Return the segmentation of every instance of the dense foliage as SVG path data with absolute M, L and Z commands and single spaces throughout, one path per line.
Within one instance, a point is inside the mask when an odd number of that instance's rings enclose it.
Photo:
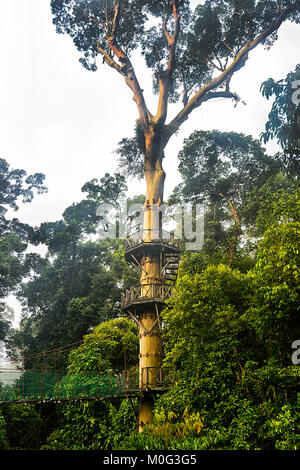
M 171 0 L 158 2 L 146 0 L 82 0 L 78 2 L 71 0 L 51 0 L 51 9 L 57 33 L 69 35 L 81 56 L 79 60 L 87 70 L 96 71 L 103 65 L 111 67 L 127 85 L 137 106 L 138 116 L 133 137 L 123 138 L 117 151 L 123 173 L 141 177 L 144 173 L 146 182 L 150 171 L 158 186 L 148 199 L 162 199 L 163 174 L 162 163 L 165 148 L 171 138 L 194 110 L 209 100 L 219 98 L 231 99 L 236 105 L 241 99 L 231 88 L 232 77 L 247 63 L 251 51 L 259 45 L 270 48 L 277 39 L 277 31 L 286 20 L 299 23 L 300 0 L 239 1 L 235 0 L 224 2 L 209 0 L 197 4 L 188 0 Z M 143 87 L 134 64 L 139 54 L 145 71 L 152 77 L 154 95 L 158 95 L 156 110 L 152 115 L 147 104 Z M 178 103 L 178 114 L 168 122 L 170 101 Z M 117 111 L 118 104 L 114 99 L 114 90 L 111 89 L 111 107 Z
M 52 432 L 43 448 L 55 450 L 70 449 L 74 450 L 85 449 L 101 449 L 110 447 L 119 434 L 126 434 L 134 430 L 134 415 L 129 402 L 125 400 L 120 403 L 117 401 L 105 400 L 100 402 L 69 403 L 58 408 L 58 419 L 60 426 Z M 122 318 L 103 323 L 96 327 L 93 332 L 85 336 L 82 346 L 70 353 L 66 379 L 70 376 L 72 382 L 74 374 L 85 372 L 103 375 L 104 379 L 111 372 L 115 373 L 124 369 L 124 360 L 126 360 L 126 367 L 131 368 L 136 365 L 138 353 L 138 341 L 137 328 L 132 321 Z
M 283 151 L 270 158 L 257 141 L 242 134 L 196 131 L 187 139 L 179 156 L 182 182 L 171 198 L 176 202 L 191 200 L 207 204 L 205 245 L 200 253 L 184 253 L 174 296 L 162 313 L 165 366 L 176 369 L 176 382 L 155 402 L 154 421 L 141 434 L 136 431 L 135 417 L 139 401 L 109 399 L 44 405 L 0 405 L 0 449 L 92 450 L 97 449 L 278 449 L 291 450 L 300 449 L 300 371 L 298 363 L 292 362 L 293 343 L 300 338 L 299 304 L 300 246 L 298 144 L 299 105 L 289 101 L 299 72 L 298 67 L 284 81 L 270 80 L 262 86 L 265 98 L 275 98 L 263 139 L 277 138 Z M 53 20 L 58 32 L 69 34 L 82 55 L 81 62 L 88 69 L 97 70 L 97 56 L 122 75 L 133 94 L 139 113 L 135 136 L 121 140 L 118 154 L 125 173 L 141 176 L 148 158 L 163 172 L 160 166 L 166 144 L 193 110 L 209 99 L 224 97 L 239 102 L 239 97 L 230 90 L 231 77 L 247 62 L 250 51 L 260 44 L 270 47 L 276 39 L 276 31 L 286 19 L 299 22 L 300 1 L 205 1 L 192 12 L 186 0 L 159 2 L 139 0 L 109 2 L 89 0 L 51 0 Z M 134 368 L 138 358 L 138 337 L 135 323 L 120 316 L 120 293 L 123 288 L 133 284 L 138 274 L 124 262 L 123 242 L 97 239 L 98 204 L 108 202 L 118 209 L 118 196 L 126 193 L 125 178 L 119 173 L 88 181 L 82 189 L 87 195 L 86 199 L 67 208 L 58 222 L 44 222 L 37 230 L 5 217 L 7 207 L 17 208 L 17 198 L 22 195 L 25 202 L 31 200 L 34 189 L 44 192 L 43 175 L 36 174 L 27 178 L 22 170 L 10 171 L 6 161 L 0 160 L 1 169 L 0 192 L 0 298 L 16 287 L 24 308 L 20 328 L 10 333 L 5 342 L 12 358 L 16 352 L 31 356 L 26 367 L 41 367 L 38 352 L 82 340 L 82 344 L 56 365 L 66 372 L 60 385 L 67 388 L 74 373 L 117 374 L 124 368 Z M 130 58 L 140 49 L 153 76 L 153 88 L 159 95 L 157 115 L 153 116 L 148 110 Z M 29 242 L 44 244 L 48 250 L 45 256 L 23 256 Z M 182 99 L 183 108 L 173 120 L 166 124 L 168 102 Z M 7 335 L 6 323 L 0 322 L 0 335 Z
M 104 55 L 102 51 L 109 53 L 109 39 L 116 40 L 125 53 L 130 56 L 140 47 L 147 67 L 153 72 L 153 81 L 158 84 L 158 72 L 162 70 L 168 59 L 169 51 L 162 24 L 166 19 L 175 23 L 172 17 L 173 1 L 157 2 L 142 0 L 113 1 L 97 0 L 82 0 L 78 3 L 71 0 L 51 0 L 53 21 L 59 34 L 69 34 L 82 56 L 80 60 L 85 67 L 95 71 L 99 65 L 96 60 L 97 56 Z M 245 43 L 261 34 L 280 13 L 286 11 L 292 21 L 299 21 L 298 2 L 285 0 L 275 1 L 231 1 L 223 2 L 208 0 L 194 10 L 190 6 L 190 1 L 180 0 L 176 4 L 180 15 L 181 24 L 178 42 L 177 62 L 173 80 L 173 98 L 179 99 L 182 85 L 189 94 L 212 76 L 212 64 L 217 56 L 221 61 L 235 57 Z M 276 33 L 268 38 L 268 46 L 276 40 Z M 118 13 L 118 24 L 113 20 Z M 120 11 L 116 12 L 116 5 Z
M 245 224 L 253 235 L 252 243 L 256 248 L 249 256 L 241 250 L 236 251 L 236 262 L 233 266 L 220 255 L 211 256 L 206 245 L 200 253 L 186 252 L 182 260 L 174 297 L 163 312 L 164 332 L 165 366 L 177 369 L 176 381 L 167 392 L 156 401 L 154 422 L 141 434 L 136 431 L 135 418 L 139 403 L 126 400 L 104 400 L 100 402 L 82 402 L 54 405 L 49 423 L 40 418 L 45 411 L 29 405 L 18 412 L 18 405 L 2 407 L 1 432 L 1 448 L 84 449 L 275 449 L 293 450 L 300 448 L 299 424 L 300 414 L 299 390 L 300 374 L 299 364 L 292 361 L 293 342 L 300 338 L 299 306 L 300 302 L 299 277 L 300 258 L 299 182 L 296 174 L 293 178 L 282 166 L 276 175 L 273 160 L 263 156 L 270 165 L 269 177 L 249 186 L 238 207 L 244 215 Z M 102 322 L 84 337 L 82 344 L 70 353 L 63 385 L 68 386 L 68 377 L 75 373 L 114 373 L 136 366 L 138 354 L 138 338 L 135 324 L 123 318 L 108 320 L 103 316 Z M 102 243 L 82 242 L 82 249 L 107 254 Z M 85 250 L 84 262 L 80 261 L 83 277 L 91 262 Z M 46 324 L 51 316 L 45 309 L 40 321 Z M 114 270 L 113 251 L 108 258 L 110 272 Z M 130 279 L 126 270 L 119 273 L 125 284 Z M 46 275 L 41 269 L 34 282 L 33 286 Z M 49 329 L 47 339 L 49 345 L 54 343 Z M 241 165 L 241 172 L 248 170 L 246 163 Z M 222 219 L 224 233 L 229 229 Z M 81 314 L 77 320 L 82 322 L 85 317 Z M 69 299 L 72 305 L 80 300 Z M 35 339 L 38 347 L 41 336 Z M 121 266 L 118 254 L 116 264 Z M 65 317 L 59 324 L 64 327 Z M 238 242 L 243 243 L 243 233 Z M 86 324 L 92 326 L 91 318 Z M 250 140 L 245 137 L 245 146 Z M 55 254 L 58 260 L 62 254 Z M 27 431 L 20 434 L 20 428 Z
M 78 341 L 92 328 L 104 321 L 119 315 L 121 290 L 137 280 L 136 271 L 124 261 L 124 242 L 120 240 L 113 240 L 100 238 L 97 231 L 102 218 L 97 215 L 97 208 L 100 202 L 108 202 L 114 205 L 118 196 L 126 189 L 121 184 L 123 179 L 117 175 L 111 176 L 107 174 L 98 183 L 96 179 L 85 184 L 81 190 L 88 193 L 88 197 L 80 202 L 69 207 L 64 211 L 62 220 L 42 223 L 37 232 L 38 239 L 49 249 L 45 256 L 37 255 L 25 282 L 19 284 L 18 297 L 24 307 L 19 329 L 11 333 L 7 346 L 12 355 L 16 350 L 27 356 Z M 27 361 L 26 367 L 40 367 L 34 356 Z M 60 364 L 61 368 L 66 365 L 64 361 Z
M 272 139 L 276 139 L 284 150 L 284 158 L 286 166 L 294 172 L 300 174 L 299 162 L 300 152 L 300 94 L 299 90 L 300 86 L 300 67 L 298 63 L 295 70 L 289 73 L 286 78 L 276 81 L 271 78 L 263 83 L 261 89 L 262 93 L 268 100 L 273 99 L 272 109 L 269 114 L 269 118 L 266 124 L 262 137 L 265 143 Z
M 36 194 L 43 194 L 48 190 L 44 185 L 45 176 L 41 173 L 27 175 L 26 171 L 21 169 L 13 169 L 5 159 L 0 159 L 0 301 L 0 342 L 5 341 L 12 327 L 10 322 L 13 318 L 13 311 L 5 302 L 8 294 L 14 293 L 19 286 L 21 281 L 27 276 L 35 264 L 37 256 L 28 249 L 30 245 L 39 244 L 38 230 L 12 216 L 10 210 L 18 211 L 20 204 L 30 203 Z M 40 442 L 36 434 L 35 419 L 40 420 L 40 415 L 29 407 L 25 410 L 13 406 L 2 408 L 0 415 L 0 449 L 7 449 L 12 447 L 27 448 L 31 445 L 38 446 Z M 0 356 L 3 361 L 2 350 Z
M 300 336 L 299 306 L 300 302 L 299 279 L 300 227 L 299 222 L 289 222 L 269 229 L 260 244 L 255 266 L 245 274 L 222 264 L 211 265 L 203 269 L 200 256 L 199 272 L 192 275 L 183 269 L 177 285 L 175 297 L 164 312 L 166 351 L 165 364 L 174 366 L 180 371 L 177 382 L 156 404 L 156 420 L 142 436 L 137 434 L 127 438 L 119 445 L 123 449 L 265 449 L 300 449 L 299 419 L 300 415 L 300 396 L 299 392 L 300 374 L 299 366 L 292 363 L 291 358 L 293 341 Z
M 254 192 L 263 186 L 271 177 L 275 177 L 284 167 L 281 155 L 269 156 L 259 142 L 251 137 L 232 132 L 214 131 L 196 131 L 184 140 L 184 147 L 179 153 L 179 170 L 183 180 L 174 190 L 170 198 L 170 203 L 180 203 L 184 202 L 202 204 L 205 209 L 205 242 L 203 256 L 207 255 L 209 261 L 218 258 L 220 262 L 227 262 L 231 265 L 241 266 L 242 259 L 253 250 L 255 245 L 251 243 L 250 231 L 256 224 L 258 208 L 254 205 Z M 247 243 L 244 237 L 247 233 Z
M 14 291 L 17 285 L 29 271 L 35 259 L 35 254 L 26 253 L 28 245 L 37 243 L 37 239 L 36 230 L 27 224 L 22 223 L 15 217 L 8 215 L 9 210 L 17 211 L 20 203 L 30 203 L 36 193 L 41 194 L 48 190 L 43 183 L 45 178 L 43 174 L 37 173 L 28 176 L 24 170 L 18 169 L 12 169 L 6 160 L 0 158 L 0 300 L 3 300 L 0 304 L 0 341 L 2 341 L 6 335 L 8 326 L 5 317 L 6 308 L 3 301 L 7 295 Z

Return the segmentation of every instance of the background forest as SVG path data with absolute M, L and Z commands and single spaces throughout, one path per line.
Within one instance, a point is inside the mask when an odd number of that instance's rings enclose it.
M 274 156 L 267 155 L 260 142 L 242 134 L 213 131 L 196 131 L 187 139 L 178 155 L 182 180 L 170 198 L 169 203 L 197 202 L 205 204 L 205 239 L 203 249 L 198 252 L 183 251 L 174 297 L 163 311 L 164 366 L 177 369 L 177 379 L 167 392 L 156 399 L 154 422 L 141 433 L 137 432 L 134 412 L 128 399 L 36 405 L 2 404 L 0 410 L 0 449 L 49 449 L 53 450 L 106 449 L 264 449 L 300 450 L 300 384 L 299 351 L 291 347 L 300 337 L 299 307 L 300 303 L 299 278 L 300 274 L 299 121 L 299 103 L 296 107 L 290 98 L 295 80 L 300 79 L 300 71 L 298 67 L 278 83 L 271 79 L 261 85 L 262 94 L 274 103 L 261 140 L 276 139 L 283 150 Z M 85 199 L 65 209 L 61 219 L 35 228 L 5 217 L 9 208 L 18 209 L 19 201 L 30 203 L 35 194 L 45 192 L 44 176 L 40 174 L 27 176 L 24 170 L 11 169 L 5 160 L 1 158 L 0 201 L 0 281 L 1 309 L 0 336 L 12 360 L 19 354 L 32 357 L 28 364 L 30 368 L 39 367 L 35 353 L 83 340 L 68 356 L 61 359 L 60 369 L 99 373 L 109 370 L 117 372 L 123 369 L 124 349 L 123 338 L 126 333 L 127 367 L 135 365 L 138 355 L 138 338 L 135 323 L 122 316 L 119 303 L 122 290 L 138 280 L 138 273 L 124 261 L 124 241 L 93 239 L 99 221 L 95 210 L 102 201 L 116 204 L 120 194 L 126 195 L 125 175 L 118 173 L 87 182 L 82 189 Z M 19 329 L 13 329 L 7 320 L 5 298 L 9 292 L 15 292 L 24 307 Z M 30 252 L 30 246 L 42 244 L 48 248 L 45 256 Z M 130 203 L 143 201 L 143 197 L 138 195 Z M 133 406 L 138 409 L 138 399 Z
M 83 142 L 96 134 L 98 139 L 108 129 L 115 138 L 117 115 L 131 122 L 129 103 L 121 111 L 124 88 L 136 114 L 135 128 L 120 141 L 115 154 L 119 166 L 105 172 L 101 146 L 97 146 L 102 177 L 84 182 L 81 201 L 68 205 L 55 222 L 46 214 L 39 226 L 30 226 L 14 216 L 21 204 L 30 204 L 47 191 L 47 174 L 27 172 L 8 162 L 4 154 L 0 160 L 0 340 L 12 364 L 29 371 L 52 367 L 47 351 L 55 351 L 55 369 L 65 374 L 60 382 L 67 387 L 76 374 L 115 375 L 136 366 L 139 358 L 139 339 L 136 324 L 121 311 L 121 291 L 141 281 L 142 288 L 164 278 L 158 272 L 160 257 L 144 256 L 146 275 L 124 261 L 125 240 L 98 237 L 100 203 L 109 203 L 118 210 L 121 198 L 128 205 L 146 202 L 145 229 L 149 229 L 154 205 L 195 203 L 205 206 L 203 249 L 189 252 L 183 239 L 181 262 L 172 298 L 167 301 L 162 312 L 163 367 L 175 372 L 175 382 L 155 399 L 154 414 L 139 433 L 136 420 L 149 405 L 142 397 L 39 402 L 28 404 L 0 403 L 0 449 L 5 450 L 285 450 L 300 450 L 300 198 L 300 65 L 278 80 L 261 78 L 261 96 L 270 112 L 259 139 L 244 134 L 203 126 L 190 119 L 193 112 L 221 100 L 248 112 L 237 85 L 257 46 L 266 51 L 273 46 L 283 23 L 300 27 L 300 0 L 205 0 L 197 2 L 186 0 L 52 0 L 38 13 L 35 43 L 42 44 L 41 24 L 44 13 L 60 38 L 51 49 L 42 49 L 43 61 L 35 61 L 35 52 L 27 57 L 34 62 L 26 78 L 31 81 L 27 99 L 48 95 L 52 106 L 45 109 L 30 128 L 29 151 L 37 142 L 43 124 L 48 132 L 40 142 L 41 160 L 46 142 L 55 152 L 50 157 L 58 176 L 61 157 L 70 167 L 74 161 L 71 150 L 61 154 L 65 128 L 56 122 L 63 107 L 69 107 Z M 59 88 L 51 88 L 55 78 L 47 78 L 42 88 L 33 91 L 36 70 L 51 63 L 63 40 L 75 50 L 63 60 L 78 58 L 87 76 L 84 97 L 76 89 L 76 77 L 59 75 Z M 188 120 L 194 130 L 176 150 L 180 180 L 165 202 L 166 150 Z M 12 313 L 5 300 L 13 294 L 23 306 L 19 327 L 10 324 Z M 101 67 L 115 75 L 97 82 L 97 94 L 92 97 L 90 75 Z M 152 357 L 160 358 L 160 332 L 150 329 L 144 334 L 158 338 Z M 143 194 L 130 194 L 130 182 L 143 178 Z M 65 192 L 73 180 L 69 167 L 60 180 Z M 79 167 L 89 164 L 84 159 L 91 147 L 82 146 Z M 271 156 L 263 146 L 272 141 L 279 150 Z M 49 128 L 43 120 L 51 108 L 55 116 Z M 89 103 L 80 122 L 80 99 Z M 92 100 L 97 112 L 97 122 L 90 116 Z M 253 68 L 246 80 L 251 81 L 258 68 Z M 5 383 L 0 382 L 0 394 L 5 397 Z M 69 103 L 65 96 L 69 87 L 73 89 Z M 30 118 L 18 110 L 21 122 Z M 18 131 L 13 128 L 13 137 L 19 144 Z M 24 90 L 18 85 L 17 102 Z M 228 111 L 221 118 L 231 123 Z M 34 14 L 26 4 L 26 15 Z M 6 29 L 17 31 L 16 23 Z M 17 54 L 8 52 L 9 60 Z M 72 135 L 75 152 L 76 135 Z M 142 76 L 143 88 L 137 77 Z

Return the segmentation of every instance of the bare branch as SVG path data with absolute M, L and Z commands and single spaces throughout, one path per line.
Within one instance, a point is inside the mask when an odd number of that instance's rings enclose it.
M 108 31 L 106 31 L 96 19 L 95 17 L 91 16 L 85 11 L 81 8 L 80 9 L 85 16 L 91 21 L 97 25 L 105 34 L 106 35 Z
M 105 11 L 106 25 L 107 31 L 109 30 L 109 26 L 108 11 L 107 4 L 106 2 Z
M 102 54 L 104 62 L 108 64 L 111 67 L 118 71 L 121 75 L 125 76 L 122 70 L 122 67 L 114 61 L 112 57 L 100 47 L 99 42 L 98 40 L 97 42 L 97 50 Z
M 136 103 L 139 113 L 139 118 L 138 122 L 144 131 L 147 132 L 149 128 L 149 117 L 151 116 L 148 110 L 144 99 L 143 92 L 140 86 L 130 59 L 127 56 L 114 38 L 107 41 L 109 47 L 119 60 L 121 73 L 125 78 L 126 83 L 133 92 L 133 98 Z
M 103 61 L 108 65 L 118 71 L 125 79 L 126 83 L 132 91 L 134 96 L 133 98 L 137 105 L 139 113 L 139 117 L 138 121 L 142 128 L 147 131 L 149 127 L 149 119 L 152 117 L 146 106 L 143 95 L 143 91 L 140 87 L 133 67 L 127 55 L 118 44 L 117 39 L 117 35 L 121 12 L 123 1 L 121 0 L 115 5 L 114 17 L 112 21 L 112 27 L 110 35 L 106 40 L 108 47 L 117 58 L 120 63 L 119 65 L 99 44 L 97 40 L 97 48 L 103 57 Z M 100 26 L 96 20 L 92 18 L 89 19 L 93 20 Z M 108 18 L 106 14 L 106 20 L 108 25 Z M 101 28 L 104 31 L 102 27 Z
M 182 76 L 183 91 L 182 94 L 182 102 L 184 106 L 187 104 L 188 100 L 188 92 L 185 81 L 184 77 Z
M 228 62 L 228 60 L 225 66 L 224 67 L 221 61 L 217 56 L 216 59 L 218 61 L 219 65 L 221 71 L 225 71 L 223 70 L 225 69 Z
M 212 66 L 218 70 L 222 72 L 225 70 L 219 66 L 217 66 L 214 62 L 210 61 L 207 61 L 207 65 L 208 64 Z
M 234 54 L 234 50 L 228 45 L 227 44 L 225 41 L 222 41 L 222 42 L 226 47 L 227 48 Z
M 177 0 L 173 0 L 174 31 L 172 36 L 168 31 L 167 28 L 168 15 L 165 19 L 163 23 L 163 31 L 167 41 L 169 50 L 169 54 L 168 65 L 166 70 L 161 72 L 158 77 L 159 83 L 159 90 L 160 88 L 158 107 L 156 115 L 154 119 L 156 124 L 160 125 L 164 124 L 167 116 L 168 101 L 169 95 L 169 86 L 170 80 L 175 68 L 176 56 L 176 47 L 179 34 L 180 30 L 180 16 L 178 10 Z
M 169 77 L 170 77 L 174 70 L 175 66 L 175 54 L 178 37 L 180 30 L 180 16 L 178 12 L 178 9 L 177 0 L 173 0 L 173 13 L 174 21 L 175 23 L 173 36 L 170 36 L 166 29 L 166 37 L 168 42 L 169 50 L 169 58 L 167 72 Z
M 122 8 L 123 2 L 122 0 L 119 0 L 115 7 L 115 11 L 114 18 L 112 24 L 111 38 L 109 38 L 113 41 L 116 39 L 118 26 L 119 26 L 120 17 Z
M 172 36 L 169 33 L 167 29 L 167 24 L 169 17 L 169 15 L 167 15 L 163 22 L 162 27 L 164 34 L 168 43 L 169 44 L 170 44 L 172 40 Z

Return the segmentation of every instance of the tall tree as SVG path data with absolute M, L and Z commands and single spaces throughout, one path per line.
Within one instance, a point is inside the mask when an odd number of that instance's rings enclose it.
M 23 311 L 20 329 L 14 332 L 8 343 L 10 352 L 17 348 L 25 355 L 36 353 L 80 340 L 92 327 L 119 314 L 119 302 L 122 289 L 137 281 L 136 270 L 125 262 L 123 241 L 103 239 L 91 240 L 96 236 L 101 217 L 97 215 L 97 209 L 100 203 L 107 202 L 117 208 L 119 195 L 124 194 L 127 188 L 121 175 L 112 175 L 106 174 L 100 181 L 92 180 L 83 185 L 82 190 L 88 197 L 80 202 L 67 207 L 61 220 L 53 222 L 44 222 L 36 231 L 36 237 L 49 249 L 44 258 L 37 255 L 31 265 L 31 269 L 25 282 L 20 285 L 18 295 L 23 307 Z
M 129 152 L 128 168 L 133 168 L 136 173 L 137 164 L 142 163 L 146 185 L 144 228 L 148 233 L 154 227 L 155 213 L 154 207 L 163 203 L 165 174 L 162 164 L 165 149 L 170 139 L 187 119 L 193 111 L 209 100 L 219 98 L 231 99 L 237 102 L 239 98 L 231 89 L 231 79 L 247 62 L 250 52 L 260 44 L 270 46 L 276 39 L 278 29 L 285 20 L 300 21 L 300 0 L 243 1 L 233 0 L 226 2 L 207 0 L 192 11 L 187 0 L 166 0 L 161 2 L 142 0 L 83 0 L 79 2 L 72 0 L 50 0 L 57 32 L 70 35 L 77 49 L 82 52 L 81 62 L 87 68 L 95 72 L 97 55 L 102 57 L 102 61 L 120 75 L 130 90 L 137 107 L 136 136 L 131 142 L 138 149 L 137 159 L 132 161 L 132 152 Z M 157 105 L 154 115 L 150 112 L 132 60 L 132 53 L 140 49 L 153 79 L 153 87 L 158 96 Z M 159 257 L 152 259 L 148 256 L 144 258 L 141 279 L 142 286 L 162 283 Z M 169 102 L 178 102 L 182 96 L 182 105 L 177 115 L 168 121 Z M 161 347 L 158 340 L 155 353 L 159 358 Z M 123 140 L 122 158 L 126 157 Z M 149 330 L 154 326 L 147 323 Z
M 20 203 L 30 203 L 36 193 L 41 194 L 48 190 L 44 185 L 44 174 L 38 173 L 29 176 L 23 169 L 12 169 L 7 161 L 1 158 L 0 161 L 0 302 L 0 334 L 0 341 L 5 340 L 9 326 L 9 320 L 12 315 L 9 308 L 4 302 L 5 297 L 15 290 L 16 286 L 28 272 L 35 260 L 35 254 L 25 253 L 29 243 L 38 243 L 37 231 L 32 227 L 19 221 L 16 217 L 11 218 L 6 214 L 10 210 L 17 211 Z
M 19 288 L 18 296 L 23 306 L 23 310 L 20 328 L 15 331 L 8 345 L 10 352 L 17 348 L 23 355 L 34 354 L 78 341 L 93 327 L 104 321 L 117 316 L 120 312 L 119 304 L 122 288 L 127 288 L 136 278 L 135 270 L 125 263 L 123 243 L 113 240 L 90 241 L 87 236 L 94 228 L 91 218 L 95 208 L 83 201 L 70 207 L 64 212 L 64 219 L 56 222 L 43 223 L 41 227 L 41 238 L 48 248 L 48 252 L 45 257 L 39 257 L 35 262 L 27 279 Z M 27 366 L 39 367 L 40 365 L 28 363 Z
M 140 135 L 139 142 L 144 157 L 143 161 L 147 186 L 146 200 L 158 202 L 163 200 L 163 191 L 165 176 L 162 166 L 164 150 L 171 137 L 188 118 L 193 110 L 201 106 L 206 101 L 217 98 L 239 99 L 230 86 L 232 76 L 246 64 L 250 52 L 260 44 L 270 46 L 276 39 L 276 32 L 284 21 L 288 19 L 299 22 L 300 0 L 260 1 L 247 0 L 242 2 L 236 0 L 225 2 L 209 0 L 192 11 L 187 0 L 178 0 L 158 2 L 142 0 L 83 0 L 79 2 L 72 0 L 51 0 L 52 11 L 57 32 L 69 34 L 83 56 L 80 60 L 86 68 L 95 71 L 97 68 L 96 59 L 98 55 L 123 78 L 131 91 L 138 110 L 137 128 Z M 154 88 L 158 95 L 157 111 L 153 116 L 149 110 L 131 58 L 133 52 L 140 47 L 147 66 L 152 73 Z M 179 101 L 181 95 L 183 103 L 182 108 L 174 118 L 167 123 L 169 101 Z
M 24 170 L 11 168 L 6 160 L 0 158 L 0 298 L 5 297 L 14 287 L 20 280 L 26 269 L 24 253 L 29 243 L 38 243 L 35 229 L 30 226 L 21 222 L 16 218 L 7 217 L 8 210 L 18 211 L 20 202 L 29 204 L 32 200 L 36 191 L 40 195 L 48 190 L 43 184 L 45 176 L 39 172 L 28 176 Z

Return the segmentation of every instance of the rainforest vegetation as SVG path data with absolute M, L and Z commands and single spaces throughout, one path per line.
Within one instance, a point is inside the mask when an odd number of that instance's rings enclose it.
M 204 248 L 198 252 L 183 252 L 175 293 L 162 312 L 163 321 L 164 365 L 177 369 L 177 379 L 167 392 L 156 399 L 154 422 L 140 434 L 136 429 L 134 407 L 138 409 L 138 399 L 131 404 L 128 399 L 36 405 L 1 405 L 1 448 L 9 449 L 299 449 L 300 384 L 299 354 L 292 349 L 292 343 L 300 337 L 299 304 L 300 231 L 299 164 L 295 156 L 299 151 L 296 140 L 283 147 L 282 152 L 272 156 L 267 155 L 260 142 L 242 134 L 214 131 L 194 131 L 178 155 L 182 180 L 169 201 L 191 199 L 206 203 Z M 136 365 L 138 354 L 138 338 L 135 323 L 121 315 L 119 304 L 121 290 L 137 279 L 137 272 L 124 261 L 124 242 L 120 240 L 93 241 L 88 236 L 95 231 L 97 224 L 96 208 L 99 201 L 113 199 L 115 195 L 107 192 L 107 182 L 118 193 L 127 189 L 121 175 L 106 176 L 83 187 L 88 196 L 65 210 L 62 220 L 35 228 L 25 226 L 16 219 L 5 221 L 5 209 L 15 204 L 20 194 L 29 204 L 35 189 L 40 193 L 46 190 L 43 175 L 26 177 L 24 170 L 11 170 L 5 160 L 1 160 L 3 172 L 1 198 L 2 223 L 1 234 L 1 285 L 2 299 L 10 291 L 16 292 L 24 307 L 19 330 L 11 329 L 3 316 L 1 334 L 11 358 L 17 350 L 28 355 L 84 339 L 83 344 L 71 352 L 63 368 L 100 373 L 107 370 L 119 371 L 123 369 L 124 353 L 123 336 L 127 332 L 126 349 L 128 367 Z M 24 253 L 29 243 L 43 243 L 48 249 L 46 256 Z M 287 87 L 299 71 L 299 67 L 292 76 L 281 82 Z M 263 85 L 264 93 L 269 85 L 276 89 L 273 81 Z M 28 367 L 37 367 L 33 358 Z
M 163 366 L 176 371 L 176 379 L 164 394 L 156 396 L 153 422 L 138 433 L 136 421 L 140 399 L 113 399 L 36 404 L 0 404 L 0 448 L 4 450 L 157 450 L 300 450 L 300 351 L 292 346 L 300 339 L 300 131 L 300 107 L 294 84 L 300 80 L 300 65 L 276 82 L 271 78 L 262 84 L 261 92 L 271 110 L 259 140 L 240 133 L 197 129 L 186 139 L 178 154 L 180 181 L 169 198 L 169 204 L 199 203 L 205 206 L 203 249 L 196 251 L 187 251 L 183 240 L 180 268 L 173 295 L 162 311 Z M 220 97 L 240 101 L 231 88 L 231 77 L 246 64 L 250 52 L 259 44 L 273 45 L 278 27 L 289 17 L 299 22 L 299 2 L 221 2 L 207 1 L 192 15 L 185 1 L 162 2 L 155 8 L 156 2 L 131 1 L 132 9 L 113 9 L 110 36 L 100 33 L 94 18 L 102 21 L 103 11 L 98 11 L 98 2 L 83 0 L 79 10 L 68 0 L 52 0 L 51 5 L 58 33 L 69 34 L 82 55 L 81 63 L 93 72 L 97 55 L 124 78 L 134 97 L 139 114 L 134 137 L 121 140 L 117 153 L 121 170 L 89 181 L 82 188 L 83 200 L 66 208 L 60 220 L 31 227 L 7 215 L 9 209 L 18 210 L 18 203 L 27 203 L 47 190 L 45 176 L 39 173 L 27 176 L 24 170 L 12 169 L 4 157 L 0 161 L 0 338 L 11 361 L 22 355 L 29 358 L 26 367 L 37 370 L 41 365 L 37 353 L 77 343 L 70 353 L 57 358 L 59 368 L 69 374 L 77 371 L 98 374 L 120 371 L 136 366 L 139 350 L 137 329 L 134 322 L 123 314 L 120 307 L 121 291 L 139 281 L 139 272 L 124 260 L 124 239 L 97 239 L 98 218 L 97 207 L 103 202 L 117 206 L 120 195 L 127 197 L 127 176 L 147 177 L 147 197 L 163 200 L 164 173 L 161 166 L 166 144 L 192 111 L 208 100 Z M 154 90 L 160 95 L 156 117 L 149 112 L 129 57 L 138 46 L 142 48 L 148 68 L 153 70 Z M 13 292 L 23 305 L 19 328 L 12 328 L 7 318 L 6 296 Z M 180 96 L 184 106 L 174 120 L 166 124 L 168 103 L 178 101 Z M 162 31 L 158 34 L 155 24 L 145 33 L 146 14 L 158 18 L 165 15 Z M 270 156 L 264 147 L 271 139 L 279 144 L 278 153 Z M 46 247 L 46 255 L 30 252 L 33 245 Z M 138 194 L 126 203 L 144 202 L 145 196 Z M 107 20 L 112 12 L 107 8 Z

